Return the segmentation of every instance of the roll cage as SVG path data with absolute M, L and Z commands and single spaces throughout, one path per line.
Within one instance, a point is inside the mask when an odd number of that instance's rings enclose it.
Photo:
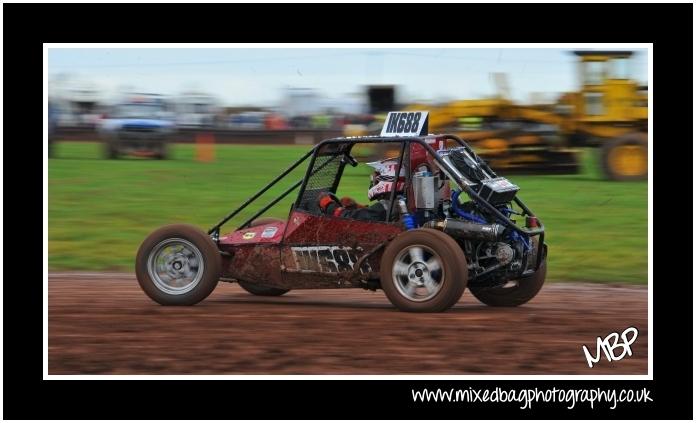
M 346 164 L 357 166 L 358 162 L 350 153 L 355 144 L 400 144 L 400 152 L 395 175 L 399 175 L 403 166 L 405 153 L 412 142 L 424 147 L 426 151 L 440 167 L 474 202 L 488 211 L 504 226 L 521 234 L 529 236 L 540 235 L 536 268 L 540 266 L 543 256 L 544 226 L 540 219 L 536 228 L 520 227 L 472 189 L 465 179 L 427 143 L 424 136 L 385 137 L 379 136 L 362 136 L 360 137 L 341 137 L 324 140 L 315 146 L 279 175 L 211 228 L 208 233 L 217 244 L 221 227 L 247 207 L 306 160 L 311 157 L 305 176 L 259 210 L 239 226 L 236 230 L 247 228 L 252 222 L 299 187 L 297 200 L 292 207 L 304 209 L 317 193 L 324 190 L 332 192 L 336 191 Z M 482 160 L 475 153 L 465 141 L 452 133 L 427 137 L 454 141 L 461 147 L 492 177 L 497 177 L 496 173 Z M 393 184 L 388 203 L 386 221 L 390 222 L 396 200 L 397 184 Z M 307 184 L 323 171 L 329 176 L 319 187 Z M 523 211 L 522 216 L 535 216 L 532 212 L 516 195 L 513 200 Z M 411 181 L 411 169 L 406 166 L 406 180 Z M 309 190 L 310 195 L 304 194 Z

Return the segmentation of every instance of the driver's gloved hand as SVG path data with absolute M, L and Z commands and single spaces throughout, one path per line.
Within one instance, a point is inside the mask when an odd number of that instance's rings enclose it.
M 342 206 L 347 209 L 354 209 L 363 208 L 366 206 L 358 204 L 353 198 L 345 196 L 346 197 L 342 197 L 340 201 Z
M 322 212 L 326 212 L 328 206 L 335 202 L 332 196 L 328 194 L 323 193 L 319 195 L 318 200 L 319 207 Z
M 344 209 L 341 205 L 339 201 L 336 196 L 330 193 L 321 193 L 317 198 L 320 210 L 326 215 L 330 215 L 339 216 Z
M 340 200 L 332 193 L 321 193 L 317 198 L 320 210 L 326 215 L 363 220 L 378 221 L 384 221 L 386 217 L 386 211 L 385 204 L 379 201 L 368 207 L 357 204 L 354 200 L 346 197 Z M 352 207 L 347 207 L 346 204 L 350 205 L 353 204 Z M 346 199 L 351 201 L 346 201 Z

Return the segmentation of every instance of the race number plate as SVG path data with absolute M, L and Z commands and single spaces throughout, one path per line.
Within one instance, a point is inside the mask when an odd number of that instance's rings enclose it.
M 407 112 L 389 112 L 382 129 L 381 136 L 422 136 L 427 135 L 428 129 L 428 111 L 409 111 Z

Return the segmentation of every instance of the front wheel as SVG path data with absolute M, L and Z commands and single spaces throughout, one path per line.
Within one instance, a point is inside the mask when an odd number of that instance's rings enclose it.
M 606 177 L 611 180 L 624 181 L 645 180 L 648 176 L 648 137 L 647 133 L 629 133 L 618 138 L 606 141 L 601 149 L 601 166 Z
M 416 229 L 402 233 L 391 242 L 384 251 L 381 261 L 381 286 L 389 300 L 402 311 L 415 312 L 439 312 L 449 309 L 459 300 L 466 287 L 468 278 L 468 270 L 465 256 L 458 244 L 450 236 L 433 229 Z
M 205 299 L 217 285 L 221 274 L 221 257 L 216 245 L 207 234 L 194 226 L 182 224 L 175 224 L 162 227 L 148 236 L 139 248 L 136 259 L 136 276 L 141 287 L 150 298 L 162 305 L 193 305 Z

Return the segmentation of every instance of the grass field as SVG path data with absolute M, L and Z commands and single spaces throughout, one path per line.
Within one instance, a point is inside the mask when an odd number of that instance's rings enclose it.
M 161 161 L 141 159 L 103 160 L 99 143 L 63 143 L 56 145 L 56 158 L 49 160 L 48 196 L 49 266 L 50 270 L 133 270 L 134 257 L 141 241 L 159 225 L 176 222 L 188 222 L 206 229 L 258 190 L 307 150 L 308 146 L 217 146 L 215 163 L 201 163 L 194 161 L 194 145 L 175 145 L 172 160 Z M 520 196 L 546 224 L 549 249 L 548 279 L 553 280 L 647 283 L 648 186 L 646 182 L 620 183 L 600 180 L 593 149 L 584 152 L 584 172 L 578 175 L 546 176 L 510 176 L 511 180 L 521 187 Z M 361 165 L 345 175 L 338 195 L 352 195 L 359 201 L 366 201 L 369 171 L 367 166 Z M 260 206 L 300 178 L 305 167 L 301 166 L 284 185 L 274 188 L 261 199 Z M 291 195 L 267 214 L 285 218 L 295 196 Z M 223 228 L 230 230 L 243 221 L 241 216 Z

